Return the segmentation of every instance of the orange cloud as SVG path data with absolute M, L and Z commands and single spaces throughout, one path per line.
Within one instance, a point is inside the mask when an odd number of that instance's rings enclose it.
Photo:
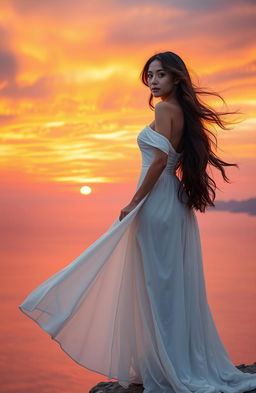
M 255 113 L 255 102 L 253 85 L 255 85 L 255 65 L 252 33 L 254 28 L 253 3 L 234 1 L 231 7 L 217 1 L 210 5 L 201 2 L 175 1 L 128 3 L 112 1 L 107 4 L 97 1 L 90 3 L 78 0 L 72 3 L 58 0 L 39 2 L 28 0 L 14 0 L 4 3 L 0 21 L 1 46 L 0 53 L 0 121 L 2 125 L 0 171 L 5 171 L 11 167 L 45 181 L 71 184 L 84 183 L 132 181 L 139 170 L 139 153 L 136 143 L 136 135 L 143 126 L 150 123 L 154 113 L 149 110 L 147 102 L 149 93 L 139 80 L 139 74 L 147 58 L 158 51 L 173 50 L 183 57 L 195 81 L 204 86 L 219 91 L 223 95 L 231 109 L 240 108 L 245 114 L 242 123 L 229 132 L 220 131 L 219 140 L 225 154 L 232 154 L 238 158 L 255 157 L 253 136 Z M 217 107 L 221 104 L 212 99 L 211 104 Z

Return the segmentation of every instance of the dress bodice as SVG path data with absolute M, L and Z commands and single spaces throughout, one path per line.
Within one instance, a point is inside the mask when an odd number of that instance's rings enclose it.
M 148 125 L 143 128 L 137 137 L 137 143 L 140 149 L 142 156 L 142 168 L 146 168 L 150 166 L 154 158 L 154 149 L 151 147 L 155 147 L 165 152 L 168 156 L 167 164 L 163 172 L 164 173 L 175 173 L 176 167 L 179 160 L 183 153 L 176 152 L 169 140 L 163 135 L 155 131 Z

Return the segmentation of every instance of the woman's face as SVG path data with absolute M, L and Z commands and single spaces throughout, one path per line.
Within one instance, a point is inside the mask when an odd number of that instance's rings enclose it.
M 169 95 L 171 98 L 172 94 L 171 93 L 175 90 L 174 88 L 175 86 L 173 82 L 173 77 L 163 69 L 162 65 L 160 61 L 156 59 L 151 62 L 148 69 L 147 76 L 147 82 L 150 89 L 154 97 L 162 97 L 162 99 L 166 99 Z

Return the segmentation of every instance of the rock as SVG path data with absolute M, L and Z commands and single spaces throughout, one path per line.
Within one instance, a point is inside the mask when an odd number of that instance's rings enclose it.
M 246 372 L 255 373 L 256 373 L 256 362 L 252 363 L 254 364 L 248 365 L 243 364 L 236 366 L 240 371 Z
M 143 393 L 144 387 L 143 389 L 143 385 L 139 384 L 132 384 L 126 389 L 121 386 L 118 382 L 100 382 L 90 390 L 89 393 Z M 252 365 L 241 364 L 237 366 L 236 366 L 239 370 L 243 372 L 256 373 L 256 363 L 255 361 Z M 249 392 L 252 393 L 256 393 L 256 389 Z M 243 392 L 246 393 L 248 392 Z
M 249 365 L 243 364 L 236 366 L 240 371 L 252 373 L 256 373 L 256 362 L 252 363 L 254 364 Z M 250 393 L 256 393 L 256 389 L 252 390 L 251 389 Z M 246 391 L 245 393 L 247 393 Z
M 124 388 L 116 382 L 100 382 L 88 392 L 91 393 L 142 393 L 144 389 L 143 390 L 143 385 L 139 384 L 132 384 L 126 389 Z

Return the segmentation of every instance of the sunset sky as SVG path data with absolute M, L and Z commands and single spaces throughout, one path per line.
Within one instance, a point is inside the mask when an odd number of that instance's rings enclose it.
M 15 311 L 9 312 L 14 325 L 17 318 L 25 331 L 32 324 L 15 308 L 33 288 L 73 259 L 111 224 L 133 195 L 140 171 L 141 159 L 136 140 L 138 132 L 155 118 L 148 105 L 149 90 L 140 82 L 140 73 L 147 59 L 155 53 L 168 50 L 176 53 L 184 60 L 195 84 L 221 94 L 228 104 L 227 109 L 219 99 L 202 97 L 209 104 L 220 110 L 239 110 L 242 114 L 225 119 L 240 121 L 228 131 L 218 130 L 219 155 L 225 160 L 238 163 L 239 167 L 226 170 L 232 184 L 226 184 L 216 175 L 221 190 L 216 190 L 218 200 L 240 200 L 255 197 L 256 150 L 255 145 L 256 110 L 255 86 L 256 82 L 255 4 L 253 0 L 214 1 L 202 0 L 109 0 L 105 2 L 98 0 L 43 0 L 2 0 L 0 16 L 0 112 L 1 134 L 0 154 L 2 259 L 5 269 L 3 296 Z M 214 285 L 217 272 L 212 269 L 216 257 L 226 257 L 225 275 L 236 265 L 233 272 L 235 283 L 229 282 L 229 294 L 226 293 L 226 304 L 230 304 L 232 290 L 255 301 L 255 292 L 247 292 L 240 280 L 239 257 L 245 248 L 247 254 L 242 263 L 249 263 L 250 270 L 244 280 L 252 280 L 256 275 L 256 267 L 252 263 L 255 252 L 253 237 L 255 218 L 242 214 L 210 212 L 198 216 L 201 224 L 209 293 L 219 325 L 236 361 L 252 359 L 251 344 L 248 340 L 235 349 L 236 331 L 231 338 L 220 307 L 225 302 L 221 288 Z M 81 186 L 91 186 L 91 195 L 81 195 Z M 23 386 L 9 391 L 33 393 Z M 241 310 L 251 310 L 248 303 L 241 304 Z M 19 288 L 12 297 L 9 288 Z M 34 327 L 35 337 L 40 336 L 38 328 Z M 223 233 L 218 225 L 224 219 Z M 242 239 L 237 228 L 244 228 Z M 38 388 L 37 393 L 49 391 Z M 47 337 L 44 343 L 52 344 Z
M 73 2 L 54 0 L 41 2 L 29 0 L 10 0 L 3 3 L 0 19 L 1 50 L 0 55 L 0 103 L 1 139 L 1 177 L 11 183 L 19 176 L 25 181 L 42 183 L 45 187 L 52 183 L 64 185 L 76 192 L 80 186 L 133 181 L 139 170 L 139 156 L 136 144 L 136 135 L 142 127 L 150 122 L 154 115 L 147 105 L 149 90 L 139 81 L 139 74 L 147 58 L 156 52 L 170 50 L 180 55 L 186 63 L 194 82 L 219 92 L 224 96 L 230 109 L 240 109 L 244 114 L 239 116 L 241 123 L 235 125 L 232 131 L 220 131 L 220 143 L 226 158 L 239 161 L 242 166 L 239 176 L 240 180 L 248 179 L 247 166 L 254 165 L 255 95 L 255 71 L 256 67 L 254 42 L 255 20 L 253 1 L 224 1 L 158 1 L 110 1 L 106 2 L 77 0 Z M 221 101 L 215 99 L 207 101 L 222 110 Z M 235 197 L 248 196 L 238 186 Z

